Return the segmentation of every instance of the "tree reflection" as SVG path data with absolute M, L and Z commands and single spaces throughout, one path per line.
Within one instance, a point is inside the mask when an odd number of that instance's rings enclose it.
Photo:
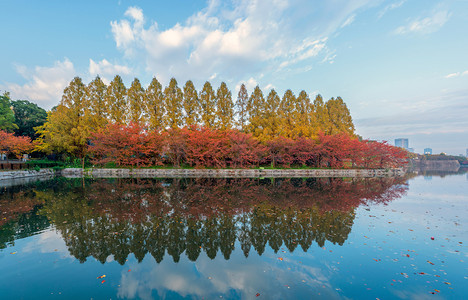
M 202 179 L 124 179 L 72 181 L 55 182 L 54 189 L 35 190 L 34 200 L 44 203 L 39 216 L 47 217 L 61 234 L 71 254 L 81 262 L 85 262 L 90 256 L 104 264 L 111 254 L 118 263 L 124 264 L 131 252 L 140 263 L 148 253 L 159 263 L 168 255 L 177 263 L 183 255 L 195 262 L 202 253 L 213 260 L 219 255 L 229 260 L 237 244 L 247 258 L 252 250 L 262 256 L 268 245 L 276 254 L 283 246 L 291 252 L 301 249 L 306 252 L 314 243 L 322 248 L 327 241 L 342 246 L 351 231 L 357 206 L 371 202 L 386 203 L 406 192 L 405 178 L 383 178 L 351 179 L 329 178 L 291 179 Z

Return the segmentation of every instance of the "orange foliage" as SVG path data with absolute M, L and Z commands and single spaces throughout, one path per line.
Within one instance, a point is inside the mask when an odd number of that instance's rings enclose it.
M 25 136 L 14 136 L 14 134 L 10 133 L 0 130 L 0 153 L 5 154 L 12 154 L 16 157 L 20 159 L 23 154 L 30 152 L 34 147 L 32 143 L 30 138 Z

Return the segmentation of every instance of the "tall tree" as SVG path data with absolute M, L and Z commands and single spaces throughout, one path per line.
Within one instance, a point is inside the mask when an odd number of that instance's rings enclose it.
M 162 86 L 156 78 L 153 78 L 145 93 L 144 102 L 145 111 L 147 112 L 148 116 L 149 128 L 153 130 L 159 130 L 164 128 L 164 120 L 165 111 L 164 100 L 164 96 L 162 90 Z
M 296 100 L 295 105 L 296 105 L 294 113 L 295 126 L 294 127 L 293 137 L 311 137 L 313 134 L 313 130 L 311 122 L 311 111 L 312 105 L 309 97 L 306 92 L 302 90 Z
M 126 88 L 120 76 L 116 75 L 109 85 L 107 89 L 105 100 L 106 100 L 106 104 L 109 110 L 109 120 L 118 123 L 123 123 L 126 121 L 127 103 L 127 93 Z
M 33 139 L 37 138 L 34 128 L 42 125 L 46 122 L 47 116 L 47 112 L 35 104 L 30 102 L 26 100 L 18 100 L 14 101 L 10 101 L 13 108 L 15 117 L 15 123 L 19 127 L 14 131 L 16 135 L 21 136 L 27 136 Z
M 354 132 L 354 126 L 349 110 L 344 102 L 341 97 L 337 97 L 336 99 L 332 98 L 327 101 L 326 105 L 328 114 L 329 126 L 327 130 L 328 134 L 347 133 L 353 136 Z
M 265 108 L 264 127 L 263 138 L 262 136 L 261 140 L 270 140 L 278 136 L 280 127 L 279 109 L 280 99 L 278 95 L 274 89 L 271 90 L 267 97 L 266 102 Z
M 245 84 L 242 83 L 239 91 L 237 100 L 235 104 L 235 114 L 237 117 L 237 125 L 240 130 L 245 131 L 246 131 L 248 117 L 248 113 L 247 108 L 249 97 Z
M 144 104 L 144 100 L 145 92 L 141 85 L 140 81 L 136 78 L 135 78 L 127 92 L 127 100 L 129 107 L 128 121 L 135 123 L 139 123 L 146 124 L 146 118 Z
M 47 153 L 58 152 L 67 152 L 83 159 L 86 153 L 88 139 L 90 135 L 90 129 L 86 122 L 85 111 L 85 91 L 86 89 L 80 77 L 75 77 L 65 89 L 60 104 L 52 111 L 48 113 L 47 122 L 42 126 L 38 127 L 39 140 L 38 149 Z
M 9 95 L 10 94 L 6 93 L 2 96 L 0 96 L 0 130 L 4 130 L 8 132 L 12 132 L 17 129 L 18 129 L 18 126 L 14 123 L 15 119 L 15 116 L 11 106 Z
M 249 133 L 252 133 L 256 138 L 263 134 L 264 125 L 265 105 L 265 100 L 262 92 L 259 86 L 256 86 L 248 101 L 247 108 L 248 114 L 249 116 L 247 128 Z
M 315 128 L 320 132 L 320 131 L 325 133 L 326 134 L 328 133 L 329 123 L 329 119 L 326 105 L 325 104 L 321 95 L 319 94 L 315 97 L 313 105 L 315 114 L 315 119 L 316 123 L 314 127 Z
M 183 91 L 183 105 L 185 113 L 184 118 L 184 125 L 189 126 L 195 125 L 199 124 L 200 120 L 200 105 L 198 97 L 198 94 L 192 81 L 188 80 L 185 85 Z
M 96 131 L 104 126 L 107 122 L 109 111 L 105 101 L 106 91 L 107 87 L 98 75 L 94 80 L 89 83 L 86 88 L 86 105 L 89 112 L 89 117 L 87 121 L 92 131 Z
M 164 100 L 166 111 L 166 113 L 164 117 L 164 121 L 165 125 L 171 128 L 177 128 L 182 125 L 183 120 L 182 117 L 182 107 L 183 95 L 181 90 L 178 86 L 176 79 L 172 78 L 170 81 L 169 86 L 165 88 L 164 93 Z
M 216 100 L 217 105 L 216 114 L 217 128 L 224 130 L 232 128 L 233 124 L 233 118 L 234 114 L 233 107 L 234 106 L 232 100 L 231 93 L 227 87 L 226 83 L 223 81 L 217 91 Z
M 296 102 L 297 100 L 295 96 L 289 88 L 285 93 L 280 103 L 280 107 L 279 112 L 280 116 L 281 128 L 280 135 L 284 137 L 292 138 L 294 135 L 295 126 L 297 114 L 296 113 Z
M 207 81 L 204 85 L 202 90 L 199 95 L 201 111 L 201 121 L 202 125 L 211 128 L 213 128 L 215 124 L 216 104 L 216 97 L 211 84 Z

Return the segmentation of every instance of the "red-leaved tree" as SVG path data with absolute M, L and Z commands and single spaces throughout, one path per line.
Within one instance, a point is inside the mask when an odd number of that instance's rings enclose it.
M 12 133 L 8 133 L 0 129 L 0 153 L 8 155 L 13 154 L 17 158 L 21 158 L 22 155 L 29 152 L 33 150 L 34 146 L 32 143 L 30 138 L 25 136 L 16 136 Z

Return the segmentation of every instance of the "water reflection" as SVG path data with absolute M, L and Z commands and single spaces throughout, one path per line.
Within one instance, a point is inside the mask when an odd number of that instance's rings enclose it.
M 366 179 L 312 178 L 310 179 L 176 179 L 156 180 L 150 179 L 74 180 L 56 179 L 46 188 L 37 185 L 27 188 L 13 188 L 1 194 L 0 203 L 11 219 L 18 212 L 32 211 L 13 222 L 6 218 L 0 233 L 0 247 L 12 242 L 22 230 L 29 233 L 47 227 L 49 220 L 61 234 L 71 254 L 83 263 L 91 256 L 104 264 L 111 255 L 119 264 L 124 264 L 131 252 L 140 263 L 149 252 L 158 264 L 167 254 L 177 263 L 183 255 L 195 262 L 203 251 L 211 260 L 220 255 L 228 260 L 238 244 L 246 258 L 252 250 L 262 256 L 267 245 L 277 253 L 283 246 L 291 252 L 300 249 L 306 251 L 314 244 L 321 247 L 328 241 L 342 246 L 351 231 L 355 215 L 355 210 L 360 204 L 372 202 L 386 203 L 402 195 L 407 189 L 405 178 L 370 178 Z M 39 214 L 34 213 L 39 208 Z

